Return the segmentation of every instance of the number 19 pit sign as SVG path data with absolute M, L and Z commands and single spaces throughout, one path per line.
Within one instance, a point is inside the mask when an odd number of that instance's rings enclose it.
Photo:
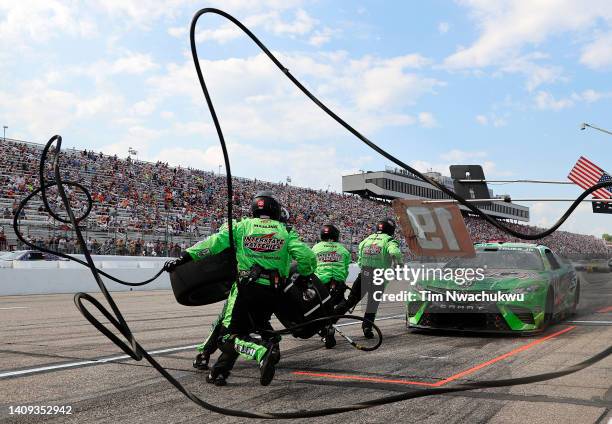
M 411 251 L 417 255 L 428 256 L 475 256 L 475 251 L 463 218 L 457 205 L 452 203 L 423 203 L 423 200 L 415 199 L 395 199 L 392 204 L 395 213 L 399 220 L 399 225 Z

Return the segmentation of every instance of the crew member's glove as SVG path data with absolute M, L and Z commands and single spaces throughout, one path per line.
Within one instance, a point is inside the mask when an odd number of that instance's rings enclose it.
M 172 272 L 179 266 L 191 261 L 192 259 L 191 255 L 189 255 L 186 251 L 181 257 L 167 261 L 163 266 L 163 270 L 167 272 Z

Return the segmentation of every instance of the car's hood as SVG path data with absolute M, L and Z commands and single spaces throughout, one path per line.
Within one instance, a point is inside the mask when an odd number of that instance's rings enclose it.
M 515 270 L 502 269 L 498 270 L 485 270 L 484 277 L 481 281 L 477 278 L 469 282 L 463 282 L 458 279 L 452 280 L 436 279 L 432 280 L 420 281 L 418 285 L 427 289 L 433 289 L 438 288 L 442 289 L 480 291 L 511 290 L 517 287 L 538 283 L 546 283 L 548 279 L 547 272 L 543 271 Z

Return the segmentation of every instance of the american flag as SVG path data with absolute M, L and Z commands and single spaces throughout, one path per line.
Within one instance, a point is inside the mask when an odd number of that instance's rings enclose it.
M 592 162 L 583 156 L 581 156 L 568 175 L 569 180 L 575 183 L 585 190 L 599 183 L 612 181 L 612 177 Z M 591 194 L 596 198 L 608 199 L 612 198 L 612 190 L 611 186 L 606 188 L 601 188 Z

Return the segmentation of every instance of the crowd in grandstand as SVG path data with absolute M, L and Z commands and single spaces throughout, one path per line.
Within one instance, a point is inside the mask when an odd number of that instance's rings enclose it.
M 136 238 L 130 239 L 123 236 L 116 238 L 109 238 L 100 241 L 96 238 L 87 238 L 86 243 L 87 247 L 92 254 L 105 254 L 139 256 L 177 256 L 189 246 L 185 241 L 180 242 L 168 242 L 167 247 L 165 242 L 159 239 L 155 240 L 144 240 L 140 238 Z M 75 238 L 61 235 L 40 238 L 25 236 L 26 240 L 34 245 L 47 248 L 61 253 L 70 254 L 82 253 Z M 2 238 L 0 233 L 0 252 L 2 249 Z
M 606 255 L 609 253 L 607 245 L 603 240 L 590 235 L 577 234 L 558 230 L 551 235 L 537 241 L 539 243 L 548 246 L 556 252 L 563 256 L 568 256 L 585 253 L 599 255 Z M 494 240 L 519 241 L 525 241 L 510 236 L 501 230 L 493 226 L 480 218 L 468 216 L 464 218 L 473 243 Z M 533 234 L 543 231 L 543 228 L 521 224 L 507 223 L 503 224 L 514 230 L 529 234 Z
M 109 236 L 88 238 L 88 244 L 93 252 L 136 255 L 177 255 L 186 245 L 185 236 L 194 241 L 216 231 L 225 220 L 226 194 L 225 177 L 212 172 L 172 166 L 162 162 L 152 163 L 119 158 L 89 151 L 63 150 L 61 166 L 63 180 L 78 181 L 89 189 L 95 205 L 86 225 L 90 231 L 106 232 Z M 382 217 L 392 215 L 389 204 L 352 195 L 297 187 L 284 183 L 272 183 L 252 179 L 234 178 L 234 215 L 238 218 L 250 214 L 251 199 L 256 191 L 267 189 L 276 192 L 281 202 L 291 213 L 290 222 L 307 243 L 317 242 L 321 225 L 332 222 L 341 229 L 343 242 L 354 246 L 370 232 L 374 223 Z M 30 193 L 38 186 L 38 162 L 40 158 L 41 146 L 7 141 L 0 144 L 0 207 L 3 219 L 11 219 L 21 198 Z M 72 253 L 78 249 L 66 226 L 53 220 L 43 210 L 42 204 L 38 202 L 19 216 L 24 226 L 37 224 L 54 228 L 53 234 L 31 235 L 31 240 L 40 245 L 49 246 L 56 250 Z M 587 253 L 601 254 L 607 251 L 604 241 L 591 236 L 558 231 L 541 241 L 562 254 Z M 466 217 L 466 223 L 474 242 L 495 239 L 510 239 L 507 235 L 478 218 Z M 76 190 L 71 190 L 69 194 L 76 210 L 81 213 L 86 207 L 83 195 Z M 61 199 L 56 195 L 49 195 L 49 203 L 60 211 Z M 521 231 L 536 232 L 535 227 L 516 224 L 508 224 Z M 169 233 L 181 241 L 166 245 Z M 129 233 L 141 235 L 128 238 Z

